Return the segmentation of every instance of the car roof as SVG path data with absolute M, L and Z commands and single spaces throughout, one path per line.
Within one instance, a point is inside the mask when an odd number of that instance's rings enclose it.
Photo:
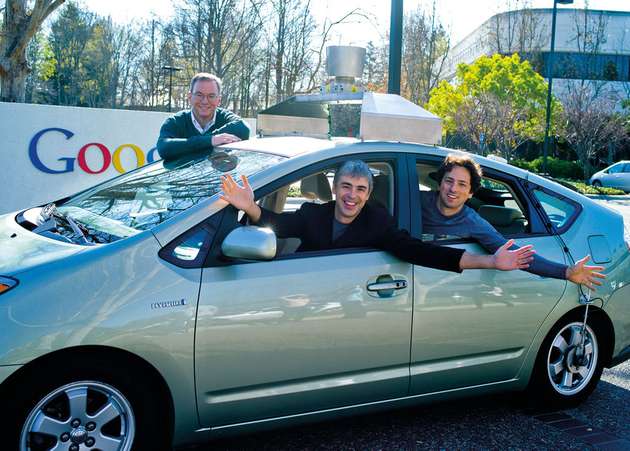
M 289 158 L 304 154 L 335 147 L 341 144 L 346 144 L 350 142 L 358 142 L 357 139 L 339 139 L 330 140 L 318 138 L 298 136 L 283 136 L 277 137 L 254 138 L 247 140 L 228 144 L 220 147 L 226 149 L 232 149 L 256 151 L 287 157 Z

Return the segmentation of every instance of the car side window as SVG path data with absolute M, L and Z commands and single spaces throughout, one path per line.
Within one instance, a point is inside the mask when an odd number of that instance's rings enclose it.
M 533 192 L 549 219 L 554 228 L 558 230 L 563 228 L 577 212 L 577 207 L 565 200 L 541 190 L 536 189 Z
M 493 226 L 498 232 L 507 237 L 518 236 L 529 232 L 530 226 L 526 204 L 519 197 L 516 190 L 507 182 L 496 177 L 484 176 L 481 181 L 481 186 L 465 204 Z M 468 239 L 470 235 L 455 224 L 444 223 L 443 227 L 439 224 L 433 224 L 429 217 L 434 218 L 431 209 L 437 209 L 436 203 L 439 199 L 439 187 L 437 176 L 438 164 L 433 162 L 417 162 L 416 169 L 418 180 L 418 187 L 422 204 L 422 217 L 423 230 L 422 239 L 426 241 L 435 241 Z
M 162 248 L 159 252 L 159 256 L 163 259 L 177 266 L 185 268 L 197 268 L 202 267 L 210 249 L 214 238 L 221 224 L 226 209 L 216 213 L 191 229 L 181 235 Z
M 612 166 L 608 169 L 608 173 L 611 174 L 621 173 L 624 165 L 619 163 Z
M 323 204 L 334 200 L 333 187 L 333 180 L 338 164 L 330 167 L 310 173 L 281 187 L 257 200 L 258 204 L 262 207 L 277 213 L 285 213 L 297 211 L 303 203 L 309 202 Z M 394 171 L 392 163 L 383 161 L 366 161 L 372 173 L 373 179 L 373 189 L 367 204 L 383 207 L 388 210 L 391 214 L 395 214 L 394 181 Z M 298 238 L 278 238 L 277 249 L 277 256 L 292 254 L 298 249 L 300 242 Z

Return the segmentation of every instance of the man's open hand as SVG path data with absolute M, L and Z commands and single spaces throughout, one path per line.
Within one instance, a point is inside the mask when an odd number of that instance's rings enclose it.
M 602 266 L 591 266 L 586 264 L 590 258 L 590 255 L 588 255 L 576 262 L 576 264 L 567 268 L 566 275 L 567 280 L 577 284 L 585 285 L 585 286 L 594 291 L 596 286 L 594 285 L 601 286 L 602 282 L 596 279 L 603 279 L 607 277 L 598 271 L 606 269 Z
M 533 260 L 533 256 L 535 252 L 532 245 L 527 245 L 514 250 L 508 250 L 514 243 L 514 239 L 509 240 L 494 253 L 494 265 L 495 269 L 506 271 L 518 269 L 525 269 L 529 267 L 529 263 Z

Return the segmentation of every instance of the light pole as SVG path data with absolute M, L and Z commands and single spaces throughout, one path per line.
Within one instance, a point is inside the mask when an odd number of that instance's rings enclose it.
M 400 94 L 401 52 L 402 54 L 402 34 L 403 0 L 391 0 L 390 32 L 389 57 L 388 80 L 388 93 L 393 94 Z
M 167 65 L 162 67 L 163 70 L 169 71 L 169 90 L 168 107 L 168 111 L 171 112 L 172 88 L 173 78 L 173 72 L 180 71 L 182 70 L 182 68 L 173 66 L 169 66 Z
M 551 116 L 552 81 L 553 79 L 553 65 L 555 42 L 556 15 L 557 13 L 557 4 L 572 4 L 574 0 L 554 0 L 552 16 L 551 40 L 549 56 L 547 60 L 547 67 L 548 89 L 546 103 L 546 115 L 545 132 L 543 146 L 543 172 L 547 175 L 547 161 L 549 142 L 549 132 Z

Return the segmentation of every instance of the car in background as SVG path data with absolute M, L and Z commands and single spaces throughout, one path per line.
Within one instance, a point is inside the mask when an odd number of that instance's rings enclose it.
M 619 161 L 596 173 L 590 178 L 589 183 L 596 187 L 608 187 L 621 189 L 627 193 L 630 192 L 630 161 Z
M 630 259 L 621 215 L 549 180 L 501 162 L 473 155 L 484 171 L 482 187 L 469 202 L 472 208 L 520 245 L 533 244 L 541 256 L 568 264 L 589 253 L 594 263 L 606 266 L 607 279 L 595 294 L 562 280 L 544 278 L 522 271 L 469 270 L 459 274 L 415 266 L 375 248 L 352 248 L 298 253 L 296 239 L 278 239 L 272 230 L 245 225 L 239 213 L 219 197 L 221 175 L 248 176 L 259 205 L 276 212 L 293 211 L 303 202 L 331 202 L 331 180 L 340 164 L 352 158 L 366 161 L 375 177 L 370 202 L 390 211 L 399 226 L 420 239 L 484 254 L 478 243 L 454 237 L 422 234 L 421 191 L 437 189 L 434 173 L 450 149 L 418 144 L 323 140 L 295 137 L 247 140 L 170 162 L 159 161 L 53 203 L 0 216 L 0 400 L 10 414 L 0 424 L 5 449 L 36 450 L 61 449 L 156 450 L 203 441 L 220 435 L 464 396 L 516 390 L 549 405 L 570 406 L 583 400 L 594 390 L 604 367 L 611 367 L 630 358 Z M 585 303 L 592 302 L 584 324 Z

